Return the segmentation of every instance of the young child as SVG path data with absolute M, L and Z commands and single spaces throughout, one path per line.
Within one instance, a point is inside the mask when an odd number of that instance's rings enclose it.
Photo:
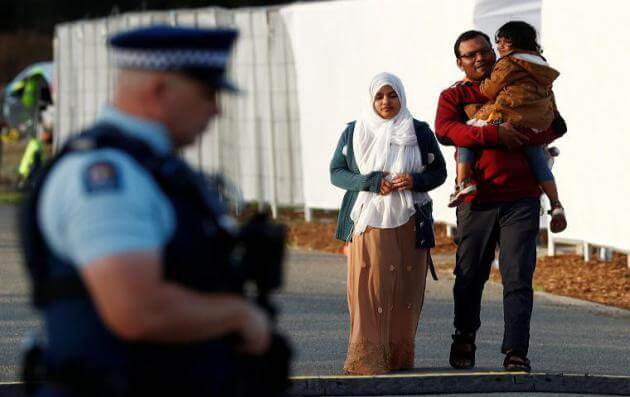
M 471 104 L 464 107 L 472 125 L 500 124 L 508 121 L 516 127 L 523 127 L 538 131 L 548 129 L 554 118 L 555 106 L 552 84 L 560 73 L 550 67 L 541 55 L 541 49 L 536 40 L 536 31 L 531 25 L 521 21 L 512 21 L 503 25 L 497 32 L 495 38 L 501 58 L 496 63 L 490 77 L 480 83 L 480 92 L 490 100 L 485 105 Z M 563 208 L 559 200 L 556 184 L 548 164 L 549 154 L 543 146 L 525 146 L 524 150 L 531 168 L 542 189 L 550 200 L 551 206 L 551 215 L 550 230 L 555 233 L 566 229 L 566 220 Z M 470 181 L 473 165 L 476 160 L 473 149 L 458 147 L 457 182 L 456 190 L 451 196 L 448 207 L 455 207 L 465 200 L 467 196 L 474 195 L 477 187 Z

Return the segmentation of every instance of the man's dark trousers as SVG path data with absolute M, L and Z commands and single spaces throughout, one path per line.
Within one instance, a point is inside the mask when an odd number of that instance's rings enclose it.
M 454 295 L 455 316 L 454 325 L 457 330 L 468 333 L 476 332 L 480 326 L 480 308 L 484 284 L 488 279 L 497 244 L 499 247 L 499 266 L 503 284 L 504 332 L 502 351 L 517 350 L 527 354 L 529 343 L 529 334 L 533 300 L 532 280 L 536 262 L 536 240 L 539 230 L 540 203 L 538 198 L 527 198 L 506 203 L 488 204 L 478 204 L 464 203 L 457 207 L 457 253 L 456 257 Z

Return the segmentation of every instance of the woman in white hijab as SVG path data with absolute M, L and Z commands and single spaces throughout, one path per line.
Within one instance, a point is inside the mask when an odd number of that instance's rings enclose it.
M 413 368 L 416 331 L 423 303 L 427 265 L 430 261 L 429 250 L 434 244 L 431 200 L 427 192 L 442 184 L 446 177 L 445 164 L 434 135 L 427 124 L 414 119 L 407 108 L 404 87 L 397 77 L 388 73 L 381 73 L 374 77 L 369 87 L 369 101 L 363 114 L 354 122 L 349 123 L 342 135 L 330 165 L 332 183 L 346 191 L 340 210 L 336 238 L 346 242 L 352 241 L 349 260 L 347 296 L 351 322 L 350 339 L 344 371 L 351 374 L 377 374 L 399 369 Z

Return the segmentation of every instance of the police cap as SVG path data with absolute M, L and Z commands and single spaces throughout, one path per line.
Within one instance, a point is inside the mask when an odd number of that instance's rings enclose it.
M 110 38 L 109 42 L 116 66 L 123 68 L 178 72 L 206 83 L 216 88 L 234 92 L 238 91 L 237 86 L 224 76 L 229 59 L 230 51 L 238 35 L 236 30 L 228 28 L 199 28 L 159 25 L 139 28 L 116 34 Z

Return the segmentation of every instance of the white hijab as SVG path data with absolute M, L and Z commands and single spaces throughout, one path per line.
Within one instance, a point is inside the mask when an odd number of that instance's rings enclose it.
M 416 136 L 412 114 L 408 111 L 404 88 L 399 78 L 389 73 L 380 73 L 374 77 L 370 85 L 368 105 L 356 122 L 353 135 L 353 148 L 356 161 L 361 174 L 366 175 L 374 171 L 381 171 L 390 173 L 385 177 L 389 180 L 402 173 L 418 173 L 424 170 Z M 410 190 L 402 190 L 383 196 L 378 193 L 363 191 L 359 193 L 350 215 L 355 224 L 353 233 L 360 234 L 369 226 L 377 228 L 394 228 L 405 224 L 415 212 L 414 203 L 422 204 L 430 199 L 426 193 L 414 192 Z M 379 90 L 388 84 L 396 93 L 401 105 L 399 113 L 391 119 L 384 119 L 374 110 L 374 99 Z

